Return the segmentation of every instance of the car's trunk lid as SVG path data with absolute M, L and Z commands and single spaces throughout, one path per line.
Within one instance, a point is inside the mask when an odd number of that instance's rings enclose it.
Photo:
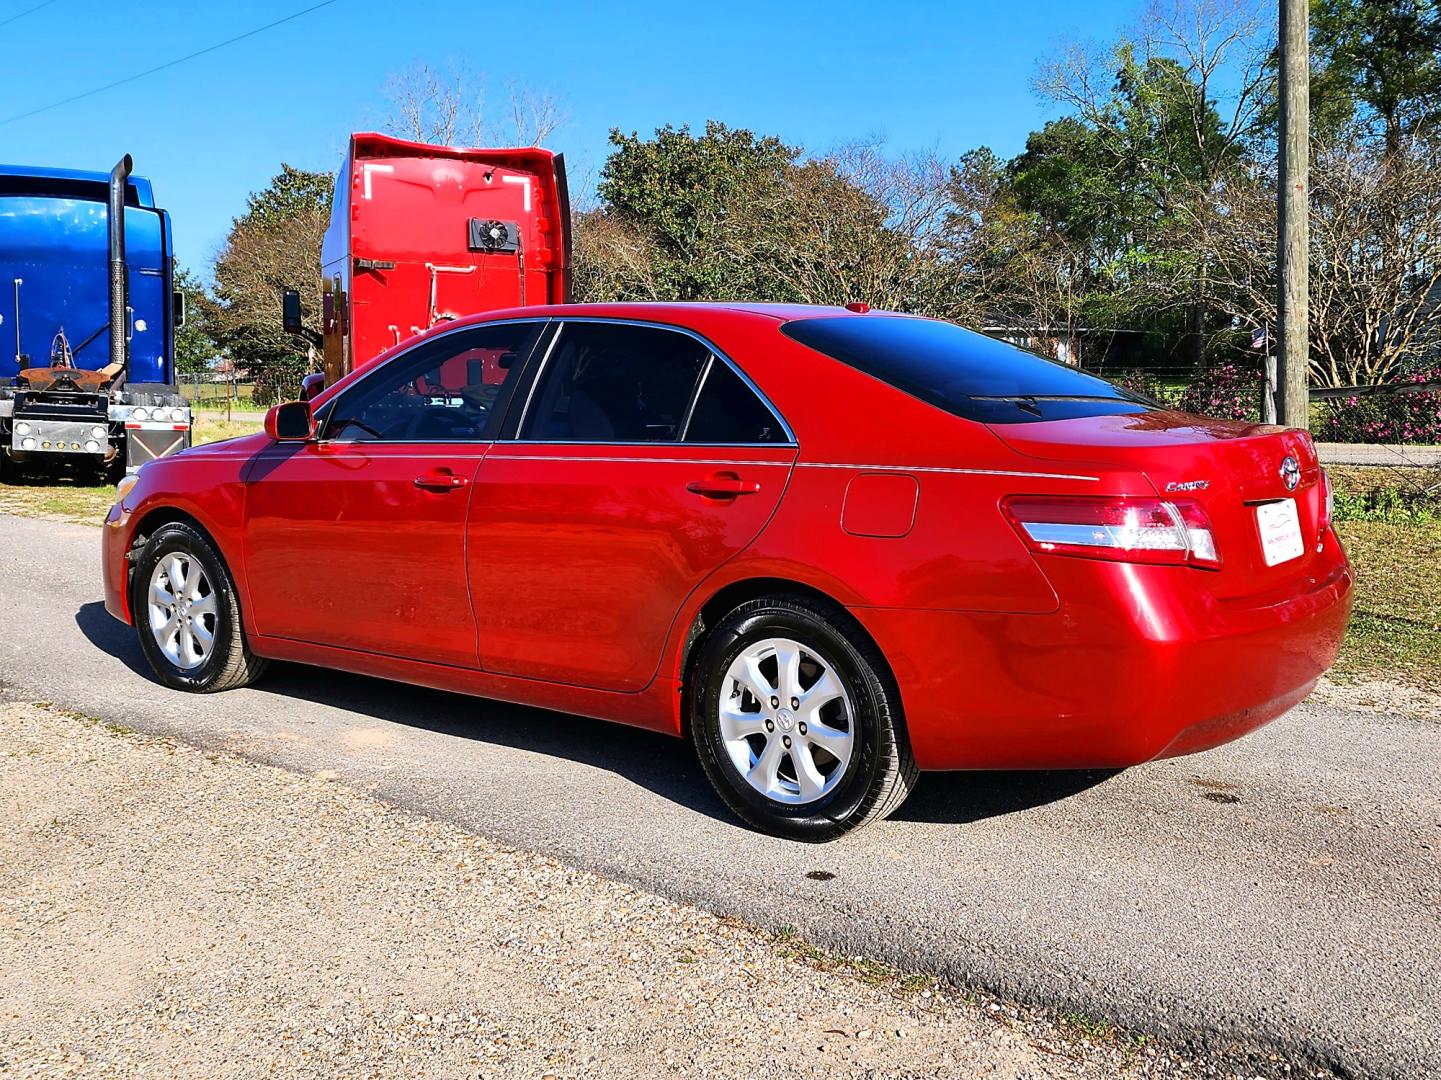
M 1170 410 L 1120 415 L 1102 415 L 1052 421 L 990 425 L 990 429 L 1012 449 L 1032 457 L 1109 465 L 1144 474 L 1160 496 L 1193 499 L 1202 505 L 1211 521 L 1223 566 L 1215 573 L 1216 593 L 1223 597 L 1248 596 L 1279 589 L 1309 573 L 1316 555 L 1324 497 L 1314 445 L 1306 432 L 1270 426 L 1207 419 Z M 1294 500 L 1303 546 L 1301 554 L 1269 566 L 1263 545 L 1261 513 L 1269 519 L 1286 512 L 1284 506 L 1261 511 L 1265 504 L 1279 504 Z M 1286 459 L 1295 459 L 1294 487 L 1288 485 Z

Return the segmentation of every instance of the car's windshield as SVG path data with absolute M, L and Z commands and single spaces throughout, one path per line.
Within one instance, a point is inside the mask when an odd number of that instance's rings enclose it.
M 791 321 L 781 327 L 783 333 L 795 340 L 931 404 L 968 419 L 986 423 L 1012 423 L 1144 411 L 1156 406 L 1139 396 L 1098 377 L 947 322 L 903 316 L 868 315 L 811 318 Z

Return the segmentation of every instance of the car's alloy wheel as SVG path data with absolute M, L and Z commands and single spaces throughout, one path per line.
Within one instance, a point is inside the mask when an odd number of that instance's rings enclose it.
M 846 690 L 828 662 L 813 649 L 787 638 L 764 638 L 745 648 L 730 664 L 718 705 L 718 722 L 725 751 L 751 787 L 773 801 L 794 805 L 814 802 L 832 791 L 843 777 L 854 748 L 855 713 Z
M 844 609 L 803 597 L 775 597 L 744 603 L 706 630 L 696 646 L 688 677 L 692 737 L 710 781 L 732 810 L 753 826 L 774 834 L 807 841 L 826 841 L 885 816 L 899 806 L 914 784 L 917 772 L 906 741 L 893 679 L 876 647 Z
M 195 692 L 212 692 L 246 685 L 262 674 L 267 662 L 250 651 L 243 632 L 234 584 L 222 559 L 209 537 L 188 522 L 174 522 L 159 527 L 139 551 L 132 577 L 131 610 L 141 648 L 161 682 L 173 688 Z
M 213 653 L 218 616 L 215 590 L 198 561 L 182 552 L 169 552 L 157 562 L 151 576 L 148 598 L 149 626 L 159 649 L 173 665 L 188 671 L 199 667 Z

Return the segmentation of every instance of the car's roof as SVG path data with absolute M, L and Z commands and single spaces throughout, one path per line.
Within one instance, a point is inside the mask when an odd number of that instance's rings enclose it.
M 458 322 L 482 322 L 501 318 L 528 317 L 581 317 L 585 316 L 685 321 L 686 317 L 701 312 L 729 312 L 752 317 L 763 317 L 779 322 L 827 316 L 861 316 L 857 312 L 841 306 L 735 301 L 690 302 L 680 301 L 641 301 L 635 302 L 584 303 L 531 306 L 498 310 L 467 317 Z M 876 311 L 871 314 L 899 314 Z

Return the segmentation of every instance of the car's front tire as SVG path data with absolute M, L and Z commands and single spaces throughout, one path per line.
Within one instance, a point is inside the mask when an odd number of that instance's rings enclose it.
M 916 783 L 917 771 L 904 731 L 898 692 L 879 651 L 843 609 L 803 597 L 774 597 L 745 602 L 718 621 L 699 642 L 689 681 L 692 738 L 704 769 L 719 795 L 737 815 L 758 830 L 806 842 L 826 842 L 889 814 L 899 807 Z
M 245 640 L 234 584 L 225 563 L 207 536 L 191 524 L 176 522 L 161 526 L 147 540 L 134 564 L 131 591 L 131 612 L 141 648 L 160 681 L 171 688 L 197 693 L 209 693 L 246 686 L 262 674 L 268 662 L 252 653 Z

